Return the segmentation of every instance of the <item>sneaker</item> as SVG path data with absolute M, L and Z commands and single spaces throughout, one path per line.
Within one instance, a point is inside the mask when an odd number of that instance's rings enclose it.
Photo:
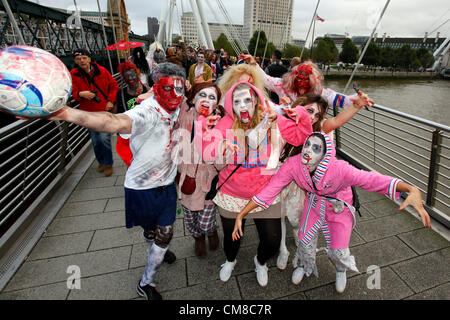
M 105 168 L 105 165 L 100 163 L 98 166 L 97 171 L 99 172 L 103 172 Z
M 221 265 L 220 276 L 220 280 L 224 282 L 228 281 L 235 266 L 236 262 L 236 260 L 235 260 L 232 262 L 226 261 L 225 263 Z
M 345 271 L 343 272 L 336 272 L 336 282 L 335 287 L 336 285 L 336 290 L 338 293 L 342 293 L 345 291 L 346 285 L 346 281 L 347 281 L 346 277 L 346 273 Z
M 157 292 L 155 287 L 150 285 L 141 286 L 139 280 L 137 288 L 137 292 L 140 296 L 144 297 L 148 300 L 162 300 L 162 296 Z
M 296 285 L 300 284 L 304 276 L 305 272 L 303 267 L 297 267 L 294 271 L 292 275 L 292 283 Z
M 288 260 L 290 253 L 286 250 L 280 250 L 277 260 L 277 268 L 281 270 L 284 270 L 287 266 Z
M 154 241 L 154 236 L 152 232 L 153 231 L 149 231 L 145 230 L 143 232 L 143 237 L 145 238 L 146 242 L 151 243 L 155 242 Z
M 266 286 L 268 282 L 268 269 L 267 264 L 261 265 L 259 263 L 257 259 L 257 256 L 255 256 L 254 258 L 256 277 L 257 275 L 257 280 L 260 286 Z
M 108 165 L 110 166 L 105 166 L 104 171 L 105 176 L 107 177 L 111 176 L 113 172 L 113 168 L 112 165 Z
M 163 262 L 165 262 L 169 264 L 171 264 L 175 262 L 176 260 L 176 256 L 172 251 L 168 250 L 167 250 L 164 256 Z

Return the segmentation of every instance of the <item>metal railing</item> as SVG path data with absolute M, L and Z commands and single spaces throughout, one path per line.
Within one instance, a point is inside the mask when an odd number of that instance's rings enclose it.
M 397 177 L 410 184 L 417 186 L 424 195 L 425 206 L 434 218 L 450 228 L 450 201 L 449 197 L 450 191 L 450 127 L 404 113 L 379 105 L 375 105 L 368 111 L 362 109 L 350 122 L 335 131 L 335 140 L 339 155 L 362 169 L 375 170 L 383 174 Z M 328 113 L 337 114 L 336 108 Z
M 84 146 L 91 141 L 87 129 L 67 122 L 56 122 L 39 119 L 32 120 L 18 120 L 0 130 L 0 238 L 33 203 L 40 196 L 42 192 L 61 172 L 68 170 L 67 166 L 76 155 L 83 150 Z M 124 86 L 123 80 L 119 74 L 113 75 L 120 87 Z M 69 104 L 73 107 L 79 108 L 73 99 Z

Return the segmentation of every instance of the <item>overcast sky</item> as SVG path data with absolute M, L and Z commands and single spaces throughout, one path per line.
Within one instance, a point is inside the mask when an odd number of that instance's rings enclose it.
M 450 0 L 391 0 L 389 5 L 377 30 L 379 37 L 384 33 L 392 37 L 398 36 L 405 37 L 422 37 L 426 31 L 430 32 L 445 22 L 450 19 Z M 366 35 L 370 34 L 387 0 L 321 0 L 317 11 L 319 16 L 326 21 L 316 23 L 315 35 L 319 36 L 328 33 L 342 34 L 347 33 L 351 36 Z M 134 33 L 141 35 L 147 34 L 147 17 L 155 17 L 160 18 L 161 10 L 161 4 L 166 0 L 125 0 L 128 15 L 131 21 L 131 28 Z M 293 38 L 305 39 L 317 0 L 294 0 L 294 7 L 292 33 Z M 244 0 L 222 0 L 235 24 L 243 24 L 243 16 Z M 64 8 L 74 8 L 74 0 L 33 0 L 43 5 Z M 83 10 L 98 11 L 97 1 L 87 0 L 76 0 L 78 7 Z M 450 20 L 431 35 L 433 38 L 439 30 L 440 36 L 445 37 L 450 35 Z M 182 11 L 181 1 L 185 12 L 191 11 L 189 0 L 177 0 L 179 15 Z M 213 14 L 209 12 L 208 6 L 204 4 L 208 22 L 216 22 Z M 100 0 L 101 10 L 106 10 L 107 0 Z M 174 27 L 174 33 L 179 33 L 179 23 L 177 18 Z M 217 7 L 216 0 L 202 0 L 203 2 L 208 1 Z M 225 23 L 225 18 L 219 22 Z

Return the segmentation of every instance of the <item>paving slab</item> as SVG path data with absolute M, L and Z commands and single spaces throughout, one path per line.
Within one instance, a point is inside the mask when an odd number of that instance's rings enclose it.
M 393 236 L 399 233 L 403 233 L 409 231 L 417 229 L 424 228 L 421 222 L 411 215 L 405 211 L 401 211 L 395 215 L 387 216 L 371 220 L 360 222 L 356 227 L 358 234 L 366 241 L 372 241 L 384 238 Z
M 120 210 L 124 211 L 125 209 L 125 198 L 123 195 L 122 197 L 112 198 L 111 198 L 107 200 L 107 204 L 104 210 L 105 212 L 114 211 L 120 211 Z
M 85 232 L 73 234 L 57 236 L 47 237 L 42 237 L 33 250 L 31 254 L 28 258 L 28 261 L 43 259 L 86 252 L 92 239 L 94 232 L 90 231 L 91 232 Z
M 54 220 L 49 226 L 46 231 L 46 236 L 74 233 L 104 229 L 116 227 L 120 227 L 125 225 L 125 216 L 123 211 L 116 211 L 114 212 L 110 212 L 97 214 L 93 214 L 84 216 L 79 216 L 63 218 L 58 218 Z
M 85 176 L 95 178 L 102 177 L 106 176 L 102 173 L 97 172 L 97 167 L 98 165 L 95 160 L 94 163 L 86 172 Z M 113 172 L 111 176 L 118 176 L 125 175 L 127 168 L 126 166 L 120 165 L 119 166 L 115 164 L 113 166 Z
M 388 199 L 387 198 L 385 195 L 380 194 L 376 192 L 370 192 L 363 189 L 359 187 L 356 187 L 356 192 L 357 190 L 358 197 L 360 204 L 363 204 L 380 200 Z
M 279 270 L 275 267 L 269 268 L 269 279 L 267 287 L 262 287 L 258 284 L 254 270 L 254 265 L 252 271 L 241 275 L 237 276 L 243 299 L 248 300 L 255 300 L 277 299 L 297 292 L 304 291 L 311 288 L 321 286 L 335 280 L 335 269 L 334 267 L 326 256 L 319 256 L 317 259 L 317 265 L 319 276 L 317 279 L 313 274 L 309 277 L 305 277 L 299 285 L 294 285 L 291 280 L 293 271 L 293 267 L 290 265 L 284 270 Z
M 124 227 L 117 228 L 106 229 L 100 230 L 96 230 L 93 236 L 92 241 L 89 247 L 89 251 L 93 251 L 135 244 L 140 243 L 144 243 L 145 241 L 142 234 L 142 230 L 135 228 L 128 229 Z
M 64 205 L 55 218 L 61 218 L 73 216 L 86 215 L 95 213 L 99 213 L 103 212 L 108 201 L 108 199 L 97 199 L 99 200 L 94 200 L 79 202 L 69 202 Z
M 446 283 L 437 287 L 424 291 L 420 293 L 407 298 L 407 300 L 450 300 L 450 283 Z
M 75 190 L 88 189 L 93 189 L 102 187 L 106 187 L 115 186 L 118 176 L 100 177 L 92 178 L 94 177 L 87 177 L 85 176 L 79 183 L 76 188 Z
M 68 295 L 69 291 L 67 287 L 67 283 L 65 281 L 59 283 L 48 285 L 39 286 L 37 287 L 20 290 L 2 293 L 0 295 L 0 300 L 65 300 Z
M 67 300 L 127 300 L 139 297 L 136 290 L 137 284 L 142 275 L 144 268 L 135 268 L 137 269 L 132 269 L 89 277 L 81 279 L 80 289 L 71 289 Z
M 321 287 L 306 291 L 305 294 L 308 299 L 315 300 L 398 300 L 407 297 L 414 292 L 388 267 L 380 269 L 380 289 L 370 289 L 367 283 L 372 284 L 372 282 L 370 278 L 371 274 L 363 274 L 353 277 L 347 279 L 347 283 L 346 290 L 341 294 L 337 293 L 335 287 L 335 283 L 329 284 Z
M 230 278 L 230 280 L 226 282 L 223 282 L 219 280 L 214 281 L 210 281 L 203 283 L 175 290 L 165 292 L 161 293 L 164 299 L 169 300 L 238 300 L 242 299 L 239 290 L 237 283 L 235 278 Z
M 361 245 L 351 248 L 351 254 L 354 255 L 357 267 L 360 272 L 366 272 L 367 268 L 372 265 L 380 267 L 388 266 L 388 265 L 416 257 L 416 253 L 404 243 L 396 237 L 392 237 L 372 242 Z
M 425 228 L 420 229 L 398 235 L 398 237 L 419 254 L 421 255 L 429 252 L 448 247 L 450 246 L 450 242 L 436 232 L 432 230 Z
M 68 266 L 79 266 L 81 277 L 84 277 L 122 270 L 127 270 L 129 259 L 131 252 L 131 246 L 124 247 L 60 257 L 26 262 L 23 264 L 4 290 L 5 292 L 50 284 L 67 280 L 72 274 L 67 272 Z
M 298 292 L 293 294 L 276 299 L 278 300 L 307 300 L 307 298 L 304 292 Z
M 393 265 L 392 268 L 416 293 L 418 293 L 437 286 L 448 283 L 450 280 L 450 269 L 449 265 L 450 259 L 450 248 L 446 248 L 441 250 L 424 255 Z
M 369 202 L 361 204 L 361 208 L 362 207 L 368 210 L 373 216 L 378 217 L 382 217 L 390 215 L 396 214 L 400 211 L 398 211 L 398 206 L 396 203 L 384 196 L 384 198 L 380 200 L 374 201 Z
M 122 186 L 112 186 L 110 187 L 105 187 L 97 188 L 93 190 L 91 189 L 87 189 L 75 190 L 69 198 L 67 202 L 87 201 L 91 200 L 106 199 L 111 198 L 120 197 L 124 196 L 124 190 Z

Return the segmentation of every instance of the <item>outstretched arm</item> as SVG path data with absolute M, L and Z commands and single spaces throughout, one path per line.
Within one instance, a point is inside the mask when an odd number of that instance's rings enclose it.
M 349 99 L 353 102 L 353 104 L 339 113 L 336 117 L 330 118 L 324 121 L 322 125 L 322 131 L 327 134 L 337 128 L 342 126 L 350 120 L 359 110 L 365 106 L 372 106 L 375 102 L 365 94 L 359 90 L 358 97 Z
M 71 122 L 95 131 L 102 132 L 116 133 L 131 134 L 132 124 L 131 118 L 124 114 L 113 114 L 109 112 L 89 112 L 75 109 L 65 106 L 57 112 L 46 118 L 53 121 L 61 120 Z

